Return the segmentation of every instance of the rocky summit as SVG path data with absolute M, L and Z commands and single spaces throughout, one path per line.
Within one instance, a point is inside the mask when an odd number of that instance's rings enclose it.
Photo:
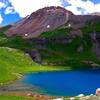
M 23 36 L 21 37 L 26 38 L 32 38 L 37 37 L 42 33 L 44 32 L 51 31 L 58 28 L 67 28 L 71 27 L 72 29 L 70 33 L 75 35 L 79 35 L 82 36 L 82 33 L 80 29 L 81 28 L 85 26 L 85 24 L 90 22 L 92 23 L 100 21 L 100 16 L 97 15 L 99 14 L 83 15 L 85 16 L 79 15 L 75 15 L 71 12 L 61 7 L 55 7 L 51 6 L 53 7 L 48 7 L 41 9 L 40 9 L 35 12 L 34 12 L 30 15 L 29 15 L 16 23 L 14 23 L 10 29 L 5 32 L 5 34 L 9 37 L 13 35 Z
M 70 11 L 63 9 L 65 8 L 57 7 L 47 7 L 45 8 L 37 10 L 39 11 L 34 12 L 30 15 L 21 20 L 13 25 L 12 26 L 6 33 L 7 36 L 11 36 L 16 34 L 22 36 L 24 38 L 31 38 L 39 36 L 42 32 L 44 32 L 52 30 L 61 26 L 61 25 L 65 25 L 63 24 L 67 23 L 68 19 L 70 18 L 67 18 L 71 15 L 73 15 Z
M 88 15 L 75 15 L 71 12 L 62 7 L 58 7 L 50 6 L 52 7 L 47 7 L 40 9 L 17 22 L 9 26 L 3 27 L 2 30 L 7 30 L 2 32 L 6 35 L 7 40 L 5 44 L 2 38 L 1 46 L 4 45 L 11 47 L 20 49 L 27 53 L 31 56 L 32 60 L 40 64 L 46 65 L 50 65 L 71 66 L 72 68 L 78 65 L 83 66 L 88 66 L 93 68 L 97 68 L 100 64 L 99 57 L 100 59 L 100 18 L 99 13 L 92 14 Z

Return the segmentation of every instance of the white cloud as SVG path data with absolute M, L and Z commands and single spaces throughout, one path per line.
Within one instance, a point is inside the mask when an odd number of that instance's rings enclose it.
M 9 1 L 13 6 L 15 8 L 16 12 L 18 12 L 21 17 L 24 17 L 39 9 L 44 7 L 51 6 L 61 6 L 61 4 L 60 0 L 9 0 Z
M 100 12 L 100 3 L 96 4 L 95 4 L 90 0 L 8 0 L 12 5 L 14 7 L 10 8 L 12 7 L 7 7 L 6 12 L 5 10 L 5 14 L 15 13 L 13 12 L 14 10 L 21 16 L 19 17 L 24 17 L 31 14 L 33 12 L 41 8 L 49 6 L 62 6 L 62 1 L 65 5 L 66 1 L 69 5 L 68 4 L 65 8 L 71 11 L 75 14 L 79 14 L 77 15 L 83 14 L 87 14 L 95 12 Z
M 14 7 L 7 7 L 5 11 L 5 14 L 14 14 L 15 12 Z
M 0 2 L 0 9 L 6 7 L 6 5 L 4 3 Z
M 0 16 L 0 25 L 2 23 L 3 19 L 1 15 Z
M 82 14 L 82 13 L 86 14 L 96 12 L 100 12 L 100 3 L 98 4 L 94 4 L 92 1 L 88 0 L 83 1 L 85 0 L 66 0 L 66 3 L 67 1 L 70 5 L 71 6 L 67 6 L 66 9 L 70 10 L 75 14 Z M 78 11 L 80 10 L 77 9 L 78 7 L 84 9 L 84 11 L 82 10 Z
M 2 2 L 0 2 L 0 11 L 1 9 L 1 8 L 5 8 L 6 6 L 6 4 Z M 0 25 L 3 21 L 3 19 L 1 13 L 0 14 Z
M 80 15 L 82 12 L 76 9 L 78 8 L 75 6 L 69 6 L 67 7 L 66 8 L 66 9 L 71 11 L 75 14 Z
M 96 4 L 94 8 L 94 12 L 100 12 L 100 3 L 98 4 Z

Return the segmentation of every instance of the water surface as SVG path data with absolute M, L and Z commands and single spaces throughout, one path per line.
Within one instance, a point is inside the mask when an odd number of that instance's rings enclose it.
M 79 94 L 83 94 L 82 93 L 86 95 L 91 94 L 95 94 L 95 90 L 98 88 L 100 88 L 100 70 L 87 70 L 81 71 L 83 70 L 79 70 L 77 71 L 67 71 L 51 72 L 45 72 L 35 73 L 25 74 L 21 81 L 19 82 L 24 83 L 30 85 L 38 86 L 40 87 L 45 91 L 47 91 L 43 93 L 45 94 L 46 92 L 48 95 L 65 96 L 74 96 Z

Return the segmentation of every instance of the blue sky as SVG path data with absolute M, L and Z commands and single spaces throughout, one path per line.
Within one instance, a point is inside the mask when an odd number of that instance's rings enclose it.
M 72 11 L 73 13 L 78 15 L 83 14 L 87 14 L 95 12 L 100 12 L 100 0 L 0 0 L 0 24 L 1 26 L 16 22 L 17 21 L 26 16 L 39 9 L 44 7 L 51 6 L 59 6 L 63 7 L 68 10 Z
M 96 3 L 100 3 L 100 0 L 90 0 L 93 2 L 96 4 Z

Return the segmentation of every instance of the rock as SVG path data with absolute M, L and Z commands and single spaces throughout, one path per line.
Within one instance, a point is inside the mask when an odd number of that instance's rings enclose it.
M 75 100 L 75 97 L 70 97 L 70 100 Z
M 41 58 L 39 53 L 38 50 L 30 50 L 26 52 L 29 54 L 33 61 L 38 62 L 36 63 L 41 63 Z
M 84 94 L 80 94 L 76 97 L 84 97 Z
M 100 36 L 98 35 L 97 37 L 97 33 L 95 32 L 93 33 L 91 33 L 91 36 L 90 34 L 92 42 L 93 46 L 92 45 L 92 50 L 96 55 L 99 59 L 100 57 L 100 41 L 99 40 Z M 96 38 L 98 37 L 98 39 Z
M 90 96 L 93 96 L 93 94 L 90 94 Z
M 100 67 L 100 65 L 95 63 L 94 63 L 90 65 L 94 68 L 95 67 Z
M 90 98 L 90 96 L 86 96 L 85 98 L 86 100 Z
M 81 30 L 77 29 L 78 30 L 73 30 L 69 33 L 72 35 L 78 36 L 82 37 L 83 33 L 82 34 Z
M 93 12 L 95 13 L 91 13 L 91 15 L 95 15 L 100 16 L 100 12 Z
M 2 84 L 4 83 L 0 83 L 0 86 L 4 85 Z
M 82 45 L 77 48 L 77 52 L 79 52 L 79 53 L 83 51 L 83 46 Z
M 63 96 L 62 98 L 52 99 L 55 100 L 64 100 Z
M 90 65 L 94 63 L 95 62 L 91 61 L 87 60 L 88 61 L 84 60 L 86 61 L 81 61 L 84 63 Z
M 33 94 L 31 93 L 27 93 L 28 98 L 29 97 L 33 97 Z
M 98 96 L 100 96 L 100 88 L 97 88 L 96 91 L 95 95 L 96 94 Z
M 92 67 L 93 69 L 98 68 L 100 67 L 100 65 L 92 61 L 82 61 L 82 63 L 86 64 Z

